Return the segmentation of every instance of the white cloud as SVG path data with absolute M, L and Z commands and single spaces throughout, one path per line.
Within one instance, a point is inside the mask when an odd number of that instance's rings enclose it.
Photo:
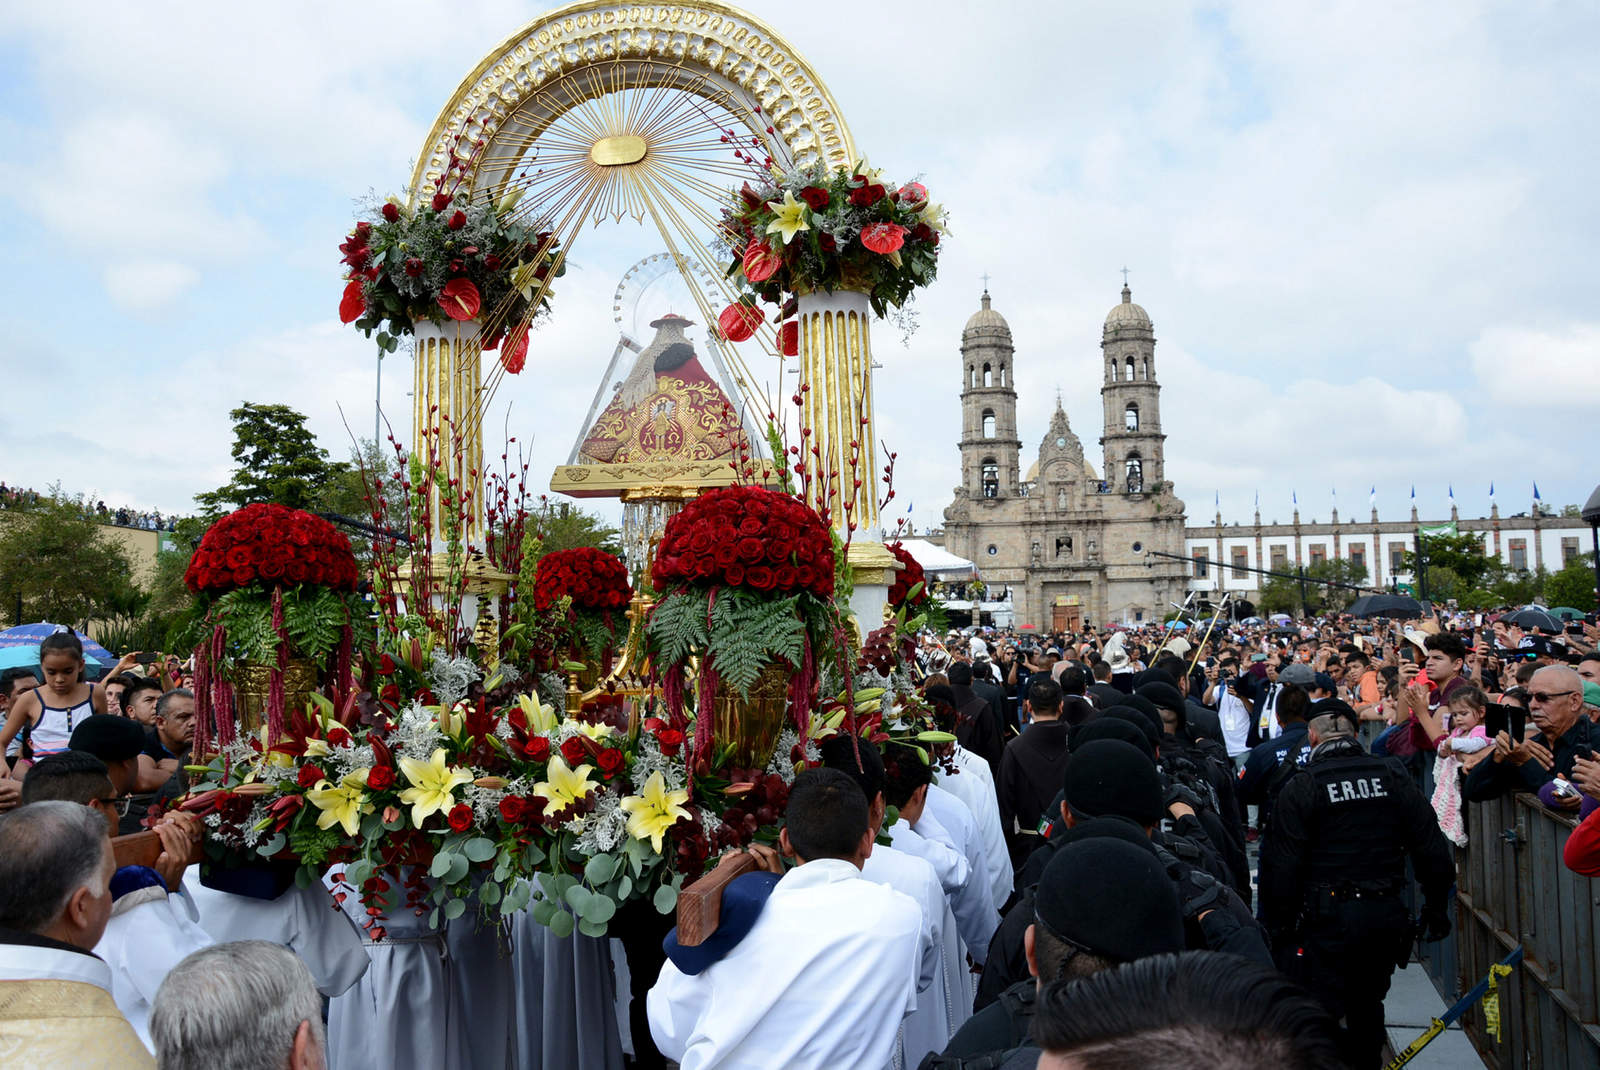
M 1543 410 L 1590 409 L 1600 401 L 1600 324 L 1578 323 L 1557 332 L 1528 327 L 1497 326 L 1485 329 L 1469 347 L 1473 370 L 1480 384 L 1501 404 Z
M 188 265 L 166 261 L 140 260 L 108 266 L 103 274 L 107 293 L 115 304 L 130 311 L 148 312 L 168 303 L 199 280 L 198 272 Z

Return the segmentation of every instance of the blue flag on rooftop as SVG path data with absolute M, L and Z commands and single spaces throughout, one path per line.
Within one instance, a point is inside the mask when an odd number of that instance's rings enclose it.
M 1536 481 L 1533 484 L 1533 500 L 1538 501 L 1542 500 L 1540 494 Z

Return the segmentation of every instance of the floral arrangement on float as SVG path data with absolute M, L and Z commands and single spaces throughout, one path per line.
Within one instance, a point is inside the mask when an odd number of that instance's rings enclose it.
M 601 667 L 617 644 L 619 626 L 625 621 L 621 614 L 634 596 L 626 564 L 617 556 L 589 546 L 546 553 L 537 560 L 532 589 L 533 609 L 556 618 L 551 629 L 571 659 L 585 662 L 595 670 Z
M 930 284 L 936 276 L 940 237 L 946 230 L 947 212 L 929 199 L 928 189 L 917 181 L 895 186 L 863 160 L 853 167 L 830 170 L 822 163 L 785 172 L 770 172 L 754 186 L 746 181 L 723 214 L 721 228 L 731 256 L 727 273 L 746 293 L 719 316 L 719 328 L 732 342 L 747 340 L 766 319 L 758 300 L 782 307 L 786 296 L 845 289 L 867 293 L 876 315 L 904 305 L 916 290 Z M 798 346 L 793 323 L 780 328 L 780 348 L 791 356 Z
M 530 907 L 533 918 L 564 936 L 575 930 L 602 937 L 620 903 L 648 898 L 662 914 L 673 910 L 681 883 L 698 876 L 715 850 L 775 836 L 789 786 L 806 753 L 791 737 L 763 770 L 732 770 L 740 779 L 696 778 L 691 789 L 684 734 L 658 718 L 623 727 L 566 713 L 528 693 L 496 706 L 487 696 L 502 689 L 494 678 L 472 698 L 455 697 L 467 668 L 457 665 L 428 675 L 442 701 L 428 706 L 382 699 L 364 716 L 353 705 L 339 714 L 320 696 L 309 713 L 292 715 L 276 743 L 265 732 L 240 736 L 205 765 L 190 766 L 196 784 L 181 807 L 198 815 L 208 829 L 208 851 L 236 866 L 249 857 L 294 868 L 300 884 L 311 885 L 331 868 L 337 896 L 359 894 L 367 905 L 369 935 L 381 941 L 385 918 L 402 909 L 427 915 L 430 928 L 474 910 L 492 917 Z
M 755 485 L 714 489 L 688 503 L 666 523 L 652 568 L 652 581 L 661 594 L 647 625 L 669 724 L 681 731 L 687 724 L 687 691 L 692 660 L 698 659 L 691 769 L 703 776 L 724 766 L 749 767 L 770 755 L 785 719 L 805 737 L 817 683 L 819 659 L 844 656 L 844 630 L 835 601 L 835 548 L 831 533 L 817 513 L 793 497 Z
M 203 753 L 212 709 L 229 711 L 229 715 L 215 719 L 219 742 L 229 742 L 234 732 L 232 711 L 237 704 L 242 721 L 252 727 L 265 721 L 275 734 L 281 733 L 286 712 L 302 706 L 322 673 L 340 702 L 352 693 L 353 620 L 367 615 L 356 593 L 358 569 L 349 541 L 326 520 L 308 512 L 263 502 L 246 506 L 217 520 L 204 534 L 185 571 L 185 584 L 200 598 L 209 632 L 196 651 L 197 753 Z
M 381 352 L 395 352 L 402 336 L 414 333 L 416 323 L 485 320 L 484 350 L 492 351 L 508 340 L 500 358 L 508 373 L 520 373 L 526 362 L 529 323 L 550 308 L 549 279 L 565 274 L 564 258 L 550 229 L 520 225 L 512 215 L 522 191 L 509 193 L 498 203 L 474 203 L 465 191 L 441 191 L 414 207 L 394 196 L 378 207 L 376 220 L 360 220 L 340 246 L 346 282 L 339 309 L 341 321 L 375 337 Z

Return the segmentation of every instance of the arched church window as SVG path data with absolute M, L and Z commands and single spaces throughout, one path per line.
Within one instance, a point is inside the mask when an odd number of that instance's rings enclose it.
M 1136 453 L 1127 458 L 1125 466 L 1127 488 L 1130 493 L 1139 493 L 1142 489 L 1142 460 Z
M 1130 432 L 1137 431 L 1139 427 L 1139 415 L 1138 406 L 1133 403 L 1129 403 L 1125 410 L 1125 430 Z
M 1126 379 L 1130 382 L 1134 381 L 1136 377 L 1136 365 L 1135 358 L 1131 355 L 1126 358 Z
M 1108 376 L 1111 382 L 1115 382 L 1119 381 L 1119 363 L 1114 357 L 1109 363 L 1108 372 Z
M 991 387 L 993 384 L 993 375 L 991 366 L 988 362 L 983 365 L 983 387 Z
M 969 366 L 969 387 L 976 387 L 977 383 L 977 375 L 975 366 Z
M 998 473 L 998 466 L 994 458 L 984 458 L 981 467 L 981 481 L 982 497 L 987 498 L 997 498 L 999 486 Z
M 996 433 L 996 418 L 993 410 L 984 410 L 982 414 L 982 437 L 986 439 L 991 439 L 995 437 Z
M 1151 372 L 1150 357 L 1147 356 L 1143 358 L 1143 376 L 1145 380 L 1151 380 Z

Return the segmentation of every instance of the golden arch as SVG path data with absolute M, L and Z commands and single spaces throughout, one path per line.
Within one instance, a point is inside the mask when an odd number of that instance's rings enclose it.
M 547 99 L 541 91 L 557 80 L 591 71 L 623 69 L 629 86 L 657 83 L 735 101 L 765 117 L 774 131 L 767 151 L 784 168 L 823 160 L 831 166 L 847 166 L 858 158 L 846 123 L 832 95 L 798 52 L 767 24 L 731 6 L 713 2 L 652 6 L 582 0 L 544 15 L 504 41 L 465 78 L 437 118 L 423 146 L 409 187 L 413 198 L 431 195 L 445 176 L 453 151 L 464 145 L 482 148 L 468 166 L 465 185 L 472 190 L 503 184 L 514 153 L 496 153 L 495 141 L 513 131 L 518 149 L 536 137 L 572 101 Z M 599 96 L 611 87 L 598 76 L 583 93 Z

